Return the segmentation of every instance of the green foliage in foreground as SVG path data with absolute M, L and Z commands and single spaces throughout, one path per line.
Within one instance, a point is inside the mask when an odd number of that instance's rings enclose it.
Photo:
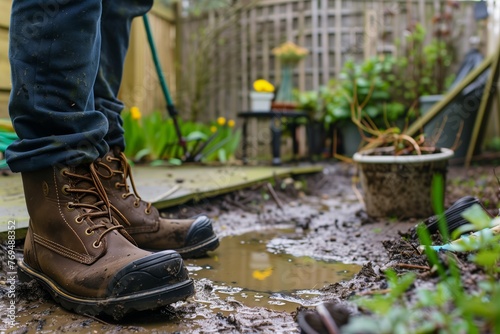
M 467 231 L 478 231 L 473 237 L 463 238 L 452 247 L 454 251 L 467 252 L 469 261 L 473 262 L 486 273 L 482 281 L 475 282 L 475 286 L 464 287 L 461 278 L 461 273 L 454 253 L 448 251 L 446 265 L 438 259 L 438 253 L 430 247 L 431 239 L 426 229 L 421 225 L 417 231 L 429 261 L 439 276 L 439 283 L 433 288 L 417 288 L 414 292 L 414 299 L 410 302 L 405 295 L 406 291 L 414 286 L 416 275 L 410 272 L 399 277 L 393 270 L 385 272 L 389 288 L 386 294 L 359 298 L 354 302 L 372 314 L 353 318 L 347 326 L 342 328 L 343 333 L 500 333 L 500 282 L 498 282 L 500 249 L 500 235 L 493 233 L 490 228 L 500 224 L 500 218 L 490 219 L 478 205 L 467 210 L 463 215 L 470 223 L 452 235 L 450 239 L 455 239 Z
M 3 155 L 9 145 L 13 142 L 18 139 L 16 133 L 12 130 L 0 127 L 0 153 L 1 151 L 0 158 L 0 168 L 7 168 L 7 164 L 5 158 L 4 160 Z M 7 121 L 2 122 L 7 124 Z
M 165 162 L 176 165 L 181 164 L 184 153 L 177 136 L 173 120 L 171 118 L 165 119 L 161 112 L 157 111 L 145 116 L 125 110 L 122 114 L 126 145 L 125 154 L 134 161 L 150 161 L 154 164 L 161 164 Z M 234 122 L 221 118 L 208 124 L 178 120 L 181 132 L 186 142 L 188 152 L 192 153 L 197 152 L 203 147 L 199 153 L 200 161 L 207 162 L 218 161 L 223 163 L 233 158 L 240 141 L 241 131 L 234 129 Z

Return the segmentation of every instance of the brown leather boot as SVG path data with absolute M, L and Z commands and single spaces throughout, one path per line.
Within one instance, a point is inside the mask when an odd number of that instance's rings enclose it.
M 212 228 L 212 222 L 208 217 L 203 215 L 192 219 L 179 219 L 175 220 L 162 218 L 156 208 L 150 203 L 143 201 L 137 193 L 129 165 L 125 155 L 119 148 L 114 148 L 103 157 L 98 164 L 98 172 L 111 203 L 119 213 L 115 215 L 119 223 L 123 225 L 127 231 L 141 248 L 154 251 L 172 249 L 180 253 L 184 258 L 205 256 L 207 251 L 217 249 L 219 242 Z M 130 177 L 130 186 L 127 182 Z
M 31 219 L 24 247 L 24 259 L 19 264 L 19 273 L 22 280 L 37 279 L 63 307 L 79 313 L 93 315 L 103 313 L 118 318 L 131 311 L 157 308 L 186 298 L 194 293 L 193 282 L 189 278 L 180 255 L 173 251 L 153 253 L 141 249 L 135 246 L 132 239 L 111 215 L 109 202 L 97 175 L 94 164 L 72 168 L 60 168 L 54 167 L 34 172 L 22 173 L 23 182 L 28 211 Z

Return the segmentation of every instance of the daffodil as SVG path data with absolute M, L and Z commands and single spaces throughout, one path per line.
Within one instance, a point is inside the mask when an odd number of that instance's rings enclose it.
M 229 122 L 227 123 L 230 128 L 234 127 L 235 125 L 235 121 L 231 119 L 232 120 L 227 121 Z
M 226 119 L 223 117 L 218 117 L 217 120 L 217 124 L 220 126 L 222 126 L 226 124 Z
M 210 132 L 213 133 L 215 133 L 217 131 L 217 127 L 215 126 L 211 126 L 210 128 Z
M 130 108 L 130 112 L 132 119 L 137 120 L 141 119 L 142 113 L 141 115 L 140 109 L 136 106 L 134 106 Z
M 253 87 L 256 92 L 266 92 L 270 93 L 274 92 L 275 88 L 271 83 L 266 80 L 262 79 L 258 79 L 253 83 Z

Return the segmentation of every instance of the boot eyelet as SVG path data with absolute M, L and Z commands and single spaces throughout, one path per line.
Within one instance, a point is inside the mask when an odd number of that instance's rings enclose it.
M 151 210 L 150 209 L 146 209 L 144 210 L 145 214 L 149 215 L 150 213 L 151 215 Z
M 74 204 L 73 202 L 68 202 L 66 206 L 68 211 L 73 211 L 75 209 Z
M 108 162 L 112 162 L 112 160 L 111 156 L 107 155 L 109 156 L 106 156 L 106 161 Z
M 81 217 L 79 216 L 75 218 L 75 222 L 78 224 L 84 223 L 83 222 L 84 219 Z
M 67 176 L 67 174 L 69 171 L 69 169 L 67 168 L 63 168 L 60 170 L 60 174 L 63 176 Z
M 124 199 L 126 199 L 128 197 L 127 194 L 122 194 L 121 198 L 122 197 Z
M 99 248 L 102 244 L 102 242 L 97 243 L 96 241 L 91 245 L 95 248 Z
M 118 182 L 116 182 L 114 186 L 117 190 L 118 189 L 120 188 L 120 183 Z
M 66 190 L 70 189 L 70 186 L 68 185 L 63 185 L 63 188 L 62 186 L 61 192 L 65 195 L 69 195 L 69 192 Z
M 94 231 L 89 229 L 86 229 L 85 232 L 85 234 L 89 236 L 94 234 Z
M 140 203 L 136 201 L 135 200 L 133 205 L 136 209 L 137 208 L 140 206 Z

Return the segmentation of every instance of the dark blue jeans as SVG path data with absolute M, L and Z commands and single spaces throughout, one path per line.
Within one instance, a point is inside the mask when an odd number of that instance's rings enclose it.
M 75 165 L 91 162 L 108 152 L 109 147 L 118 146 L 124 148 L 123 128 L 120 113 L 123 107 L 117 96 L 122 77 L 124 59 L 128 48 L 131 22 L 134 17 L 142 16 L 151 8 L 153 0 L 43 0 L 35 1 L 15 0 L 12 7 L 9 52 L 12 75 L 12 88 L 9 111 L 14 127 L 20 139 L 7 148 L 6 157 L 9 167 L 16 172 L 33 171 L 58 164 Z

